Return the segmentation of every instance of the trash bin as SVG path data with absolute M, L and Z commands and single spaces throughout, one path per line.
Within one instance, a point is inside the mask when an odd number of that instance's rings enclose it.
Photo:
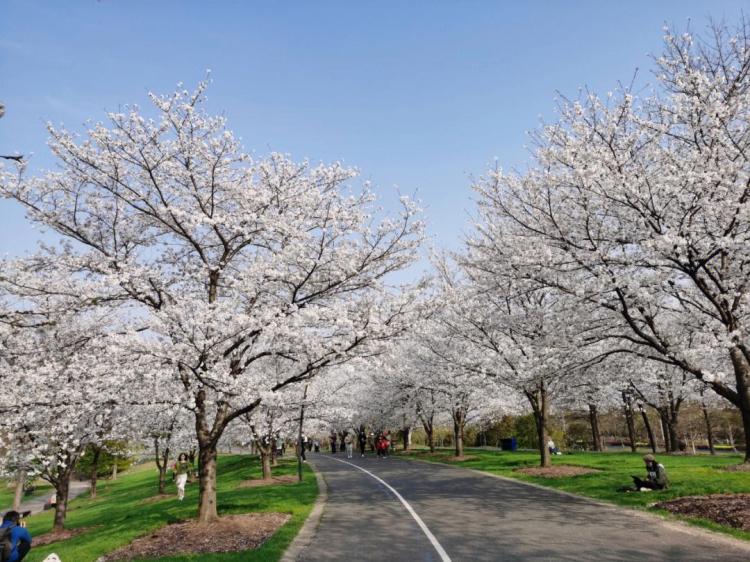
M 500 444 L 502 450 L 507 451 L 517 451 L 517 442 L 516 437 L 510 437 L 508 438 L 502 438 Z

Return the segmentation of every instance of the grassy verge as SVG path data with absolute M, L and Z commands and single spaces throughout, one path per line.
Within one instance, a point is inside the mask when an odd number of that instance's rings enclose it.
M 538 452 L 507 452 L 470 449 L 465 452 L 468 459 L 463 461 L 452 461 L 453 450 L 440 450 L 433 454 L 426 451 L 415 451 L 404 456 L 412 458 L 461 466 L 526 481 L 631 508 L 645 509 L 750 541 L 750 533 L 717 524 L 711 521 L 693 518 L 678 518 L 663 510 L 649 509 L 650 504 L 683 496 L 698 496 L 721 493 L 750 493 L 750 475 L 746 472 L 726 472 L 723 467 L 741 462 L 741 455 L 656 456 L 658 460 L 666 467 L 672 484 L 669 490 L 644 493 L 625 493 L 617 491 L 619 487 L 632 484 L 631 475 L 646 475 L 641 453 L 601 453 L 581 452 L 552 457 L 552 464 L 580 466 L 596 469 L 601 472 L 562 478 L 549 478 L 526 475 L 515 471 L 519 468 L 538 466 Z
M 24 562 L 39 562 L 52 552 L 56 552 L 64 561 L 93 562 L 100 556 L 130 542 L 134 538 L 167 524 L 195 517 L 197 509 L 198 484 L 188 485 L 185 500 L 178 503 L 174 485 L 170 482 L 168 491 L 172 496 L 162 499 L 155 498 L 157 473 L 153 465 L 147 464 L 133 468 L 115 481 L 101 481 L 97 498 L 80 497 L 70 503 L 67 528 L 93 527 L 88 531 L 75 537 L 43 547 L 33 548 Z M 291 519 L 269 540 L 257 550 L 235 553 L 158 558 L 162 562 L 240 562 L 269 562 L 278 560 L 296 534 L 312 508 L 317 494 L 317 484 L 311 470 L 307 467 L 304 481 L 300 483 L 249 488 L 237 488 L 243 480 L 260 477 L 260 464 L 256 458 L 235 455 L 219 457 L 217 494 L 219 514 L 235 514 L 253 512 L 282 512 L 291 514 Z M 33 536 L 48 532 L 52 525 L 52 512 L 46 512 L 29 518 L 28 527 Z M 291 459 L 281 461 L 274 474 L 295 474 L 297 464 Z

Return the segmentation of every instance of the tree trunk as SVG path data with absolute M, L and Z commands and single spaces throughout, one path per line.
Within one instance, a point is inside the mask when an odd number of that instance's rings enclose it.
M 647 414 L 642 404 L 639 403 L 638 405 L 644 424 L 648 437 L 651 450 L 655 455 L 657 447 L 656 442 L 650 422 Z
M 736 382 L 737 397 L 738 399 L 735 405 L 740 410 L 744 432 L 745 444 L 745 450 L 744 463 L 750 464 L 750 365 L 748 364 L 750 360 L 739 348 L 733 347 L 730 351 L 730 355 L 733 365 Z
M 538 444 L 540 456 L 540 467 L 551 467 L 551 454 L 547 446 L 548 438 L 548 434 L 546 424 L 549 412 L 549 408 L 547 390 L 544 382 L 542 380 L 534 391 L 524 391 L 524 392 L 532 407 L 537 431 Z
M 424 423 L 423 425 L 425 430 L 427 441 L 428 446 L 431 453 L 435 453 L 434 431 L 433 427 L 431 423 Z
M 713 432 L 712 425 L 708 410 L 705 401 L 702 400 L 701 405 L 702 410 L 706 427 L 706 431 L 709 450 L 711 455 L 716 455 L 714 444 Z
M 18 511 L 22 502 L 23 495 L 26 478 L 26 474 L 23 470 L 19 469 L 16 474 L 14 493 L 13 499 L 12 510 Z
M 662 411 L 659 411 L 659 415 L 662 432 L 663 439 L 664 443 L 664 448 L 666 453 L 671 453 L 673 450 L 669 432 L 669 428 L 666 414 Z
M 53 532 L 59 532 L 63 531 L 67 512 L 69 488 L 72 471 L 66 470 L 58 476 L 54 485 L 56 492 L 56 500 L 53 527 Z
M 94 453 L 92 463 L 92 467 L 90 477 L 90 497 L 93 499 L 97 497 L 98 470 L 98 466 L 101 455 L 102 447 L 94 447 Z
M 454 436 L 455 456 L 459 458 L 463 457 L 464 451 L 464 444 L 463 440 L 465 416 L 461 408 L 458 408 L 453 411 L 454 431 Z
M 154 436 L 154 450 L 155 460 L 158 471 L 158 494 L 166 494 L 166 475 L 168 468 L 169 456 L 170 450 L 168 446 L 161 452 L 159 448 L 159 436 Z
M 750 403 L 749 403 L 747 409 L 741 410 L 743 426 L 745 438 L 745 454 L 743 463 L 750 464 Z M 748 403 L 750 401 L 750 397 L 748 397 Z
M 117 480 L 118 472 L 117 460 L 116 456 L 113 460 L 112 474 L 111 478 L 113 481 Z
M 593 445 L 594 451 L 601 452 L 602 450 L 602 443 L 601 436 L 599 428 L 599 422 L 598 417 L 597 406 L 590 402 L 588 406 L 589 410 L 589 417 L 592 433 Z
M 303 430 L 305 410 L 305 404 L 307 397 L 309 384 L 305 384 L 302 401 L 300 408 L 300 415 L 298 427 L 297 444 L 296 450 L 297 452 L 297 463 L 298 481 L 303 482 L 303 471 L 302 464 L 304 453 L 303 449 L 304 445 L 303 438 Z M 360 432 L 365 432 L 364 426 L 360 426 Z
M 260 449 L 262 472 L 262 476 L 263 480 L 271 480 L 272 478 L 271 458 L 272 454 L 270 447 L 261 446 Z
M 679 439 L 677 431 L 678 411 L 672 404 L 659 409 L 659 411 L 664 431 L 666 448 L 668 453 L 674 453 L 679 451 Z
M 209 443 L 200 443 L 198 455 L 199 457 L 199 507 L 198 522 L 203 525 L 212 523 L 218 520 L 216 488 L 217 470 L 217 453 L 215 444 L 211 442 Z
M 166 475 L 167 467 L 163 466 L 158 469 L 159 474 L 158 479 L 158 494 L 166 494 Z
M 622 393 L 622 397 L 624 405 L 624 410 L 627 428 L 630 444 L 631 452 L 637 452 L 637 440 L 636 436 L 634 414 L 632 402 L 632 397 L 627 392 L 623 391 Z
M 727 425 L 728 440 L 733 452 L 736 453 L 737 451 L 736 444 L 734 438 L 733 429 L 731 423 Z
M 411 448 L 411 426 L 407 426 L 403 428 L 402 433 L 403 447 L 404 451 L 409 451 Z

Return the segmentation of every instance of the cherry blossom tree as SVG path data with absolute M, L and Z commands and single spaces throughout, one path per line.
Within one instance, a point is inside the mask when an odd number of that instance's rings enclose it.
M 54 486 L 57 498 L 53 528 L 58 531 L 64 529 L 70 481 L 77 461 L 89 445 L 100 445 L 104 440 L 122 435 L 124 415 L 123 404 L 118 397 L 126 396 L 127 367 L 118 366 L 116 354 L 102 330 L 106 325 L 106 318 L 101 315 L 79 315 L 69 314 L 53 317 L 45 314 L 36 318 L 36 326 L 12 330 L 11 336 L 5 339 L 0 361 L 0 377 L 7 388 L 19 388 L 17 392 L 5 392 L 0 408 L 3 414 L 0 424 L 0 442 L 5 452 L 1 462 L 23 467 L 31 474 L 40 476 Z M 28 318 L 29 308 L 21 313 L 24 323 Z M 24 381 L 23 388 L 12 382 L 19 380 Z
M 747 331 L 750 218 L 748 159 L 750 140 L 750 31 L 744 19 L 735 30 L 715 25 L 706 41 L 666 30 L 664 51 L 656 60 L 654 93 L 639 98 L 626 88 L 603 98 L 590 94 L 577 101 L 561 101 L 558 121 L 536 133 L 535 162 L 528 171 L 511 175 L 495 169 L 475 185 L 487 237 L 512 249 L 511 267 L 518 277 L 579 299 L 579 313 L 602 328 L 600 336 L 614 343 L 611 352 L 634 353 L 684 370 L 737 407 L 742 415 L 746 438 L 750 444 L 750 350 Z M 713 362 L 714 350 L 724 350 L 721 362 Z M 750 462 L 750 445 L 744 461 Z
M 0 175 L 0 193 L 23 204 L 29 219 L 52 230 L 64 239 L 58 249 L 42 248 L 36 258 L 40 268 L 47 266 L 68 272 L 81 299 L 89 303 L 119 303 L 132 324 L 125 343 L 130 350 L 160 360 L 172 367 L 163 381 L 194 415 L 200 467 L 199 522 L 210 523 L 218 517 L 216 502 L 216 445 L 229 424 L 256 409 L 266 394 L 304 381 L 363 354 L 368 355 L 407 327 L 416 296 L 410 291 L 391 290 L 384 278 L 412 263 L 423 232 L 414 204 L 402 197 L 400 214 L 389 216 L 376 207 L 368 185 L 356 190 L 348 186 L 357 173 L 338 164 L 313 166 L 307 162 L 296 163 L 280 153 L 257 159 L 245 154 L 223 118 L 208 115 L 203 109 L 205 82 L 193 92 L 179 91 L 170 96 L 150 95 L 156 117 L 149 118 L 135 106 L 107 115 L 108 124 L 95 123 L 84 138 L 50 126 L 50 146 L 59 163 L 60 170 L 28 178 L 23 166 Z M 279 381 L 267 376 L 269 361 L 280 358 L 288 361 L 287 378 Z M 27 284 L 42 294 L 48 288 L 32 277 Z

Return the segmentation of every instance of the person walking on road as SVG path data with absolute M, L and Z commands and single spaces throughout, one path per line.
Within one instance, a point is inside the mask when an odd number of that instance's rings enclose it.
M 306 447 L 308 439 L 306 435 L 302 434 L 300 437 L 298 444 L 300 457 L 302 462 L 306 464 Z
M 363 426 L 358 435 L 359 453 L 360 451 L 361 458 L 365 458 L 365 453 L 367 442 L 367 435 Z
M 335 432 L 332 432 L 330 436 L 331 449 L 331 453 L 334 454 L 337 452 L 337 436 Z
M 353 438 L 351 434 L 352 433 L 347 433 L 344 439 L 347 457 L 349 459 L 353 458 Z
M 376 446 L 377 454 L 378 458 L 386 458 L 387 456 L 388 448 L 389 444 L 388 440 L 385 435 L 381 433 L 378 437 L 376 442 Z
M 178 459 L 174 466 L 175 481 L 177 488 L 179 502 L 180 501 L 184 500 L 185 490 L 186 483 L 191 470 L 191 466 L 188 460 L 187 454 L 181 453 L 178 457 Z

